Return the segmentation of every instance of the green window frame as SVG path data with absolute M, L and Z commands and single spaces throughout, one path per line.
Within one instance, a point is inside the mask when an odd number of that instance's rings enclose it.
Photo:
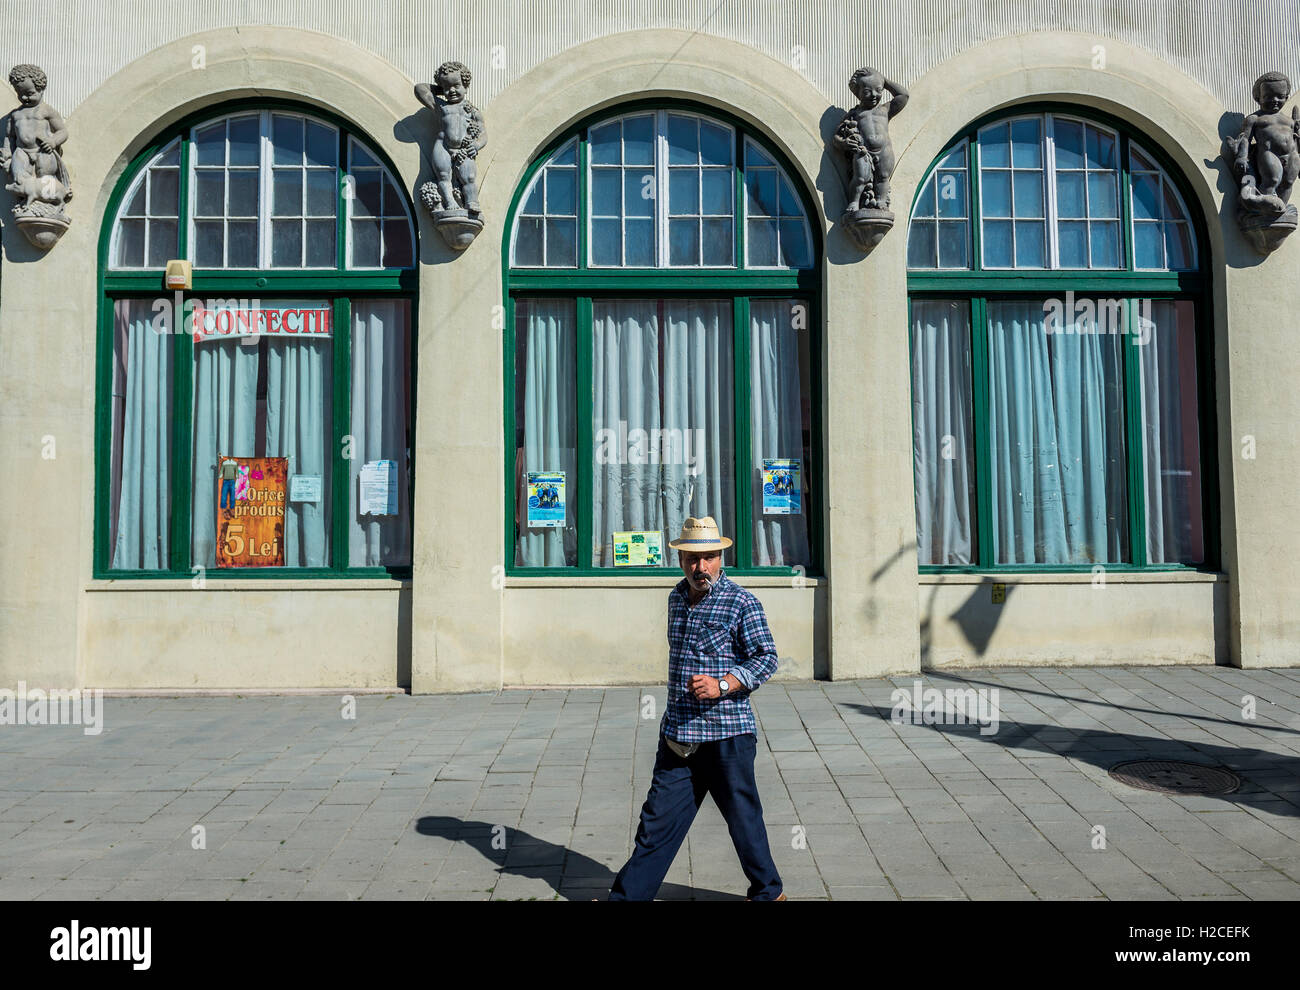
M 966 222 L 965 267 L 909 267 L 907 275 L 909 363 L 914 352 L 913 304 L 925 300 L 955 301 L 969 306 L 970 411 L 973 437 L 972 563 L 968 564 L 917 564 L 920 574 L 1033 572 L 1048 573 L 1140 571 L 1219 571 L 1220 556 L 1217 446 L 1209 241 L 1204 219 L 1179 168 L 1159 148 L 1114 116 L 1068 104 L 1042 103 L 995 112 L 978 119 L 957 135 L 931 163 L 919 185 L 909 220 L 915 219 L 921 198 L 937 187 L 928 185 L 933 174 L 943 177 L 957 171 L 949 157 L 958 147 L 965 147 L 963 201 L 951 215 Z M 1067 292 L 1076 297 L 1124 300 L 1120 376 L 1123 404 L 1128 561 L 1072 564 L 996 563 L 993 538 L 992 470 L 988 308 L 993 303 L 1063 297 Z M 1107 128 L 1117 135 L 1121 266 L 1114 269 L 1049 267 L 984 269 L 982 251 L 980 132 L 992 124 L 1033 115 L 1057 115 Z M 1148 563 L 1140 362 L 1132 342 L 1137 331 L 1134 301 L 1193 303 L 1200 466 L 1203 563 Z M 1175 188 L 1193 234 L 1196 266 L 1181 270 L 1154 270 L 1135 267 L 1130 146 L 1163 170 L 1163 182 Z M 1047 190 L 1047 225 L 1054 220 L 1055 193 Z M 915 413 L 914 376 L 910 373 L 912 409 Z
M 592 534 L 594 512 L 591 502 L 594 455 L 577 459 L 577 489 L 566 496 L 576 508 L 577 566 L 524 566 L 514 563 L 519 534 L 515 511 L 516 301 L 525 298 L 573 300 L 575 306 L 577 451 L 593 451 L 593 305 L 603 299 L 728 299 L 731 303 L 734 372 L 735 520 L 718 519 L 725 533 L 733 539 L 737 562 L 726 569 L 735 576 L 823 574 L 821 487 L 824 455 L 821 421 L 822 288 L 822 244 L 815 203 L 784 155 L 750 125 L 721 110 L 685 101 L 647 100 L 620 104 L 590 116 L 550 141 L 529 164 L 512 198 L 502 244 L 502 275 L 506 304 L 504 318 L 503 382 L 506 575 L 518 576 L 595 576 L 612 578 L 681 573 L 677 566 L 594 566 Z M 640 113 L 660 111 L 695 115 L 733 130 L 733 265 L 725 268 L 682 267 L 620 268 L 589 266 L 589 131 L 602 123 Z M 759 299 L 796 299 L 808 305 L 811 420 L 806 515 L 809 538 L 810 566 L 756 566 L 753 561 L 752 436 L 750 418 L 750 304 Z M 512 267 L 514 232 L 524 198 L 535 176 L 557 152 L 576 139 L 578 189 L 576 266 Z M 783 170 L 807 220 L 812 265 L 805 268 L 745 268 L 746 148 L 747 141 Z M 669 533 L 664 546 L 665 560 L 672 560 L 667 544 L 675 535 Z
M 99 312 L 97 334 L 93 575 L 97 579 L 196 579 L 199 573 L 211 578 L 260 579 L 410 578 L 411 566 L 350 567 L 349 560 L 350 481 L 349 460 L 342 455 L 352 431 L 352 301 L 391 299 L 409 301 L 411 432 L 416 421 L 418 240 L 412 203 L 393 164 L 372 141 L 341 118 L 323 109 L 286 100 L 255 99 L 228 102 L 190 115 L 160 132 L 131 160 L 110 197 L 101 223 L 98 251 Z M 124 200 L 141 171 L 167 146 L 180 139 L 178 244 L 174 258 L 191 258 L 191 134 L 198 126 L 241 113 L 277 112 L 313 118 L 335 128 L 338 137 L 334 267 L 326 268 L 193 268 L 192 288 L 183 293 L 184 303 L 194 299 L 326 299 L 332 311 L 330 434 L 331 466 L 330 565 L 319 567 L 208 567 L 191 563 L 193 403 L 193 373 L 176 373 L 173 378 L 171 459 L 167 566 L 156 569 L 113 569 L 109 535 L 112 441 L 111 402 L 113 376 L 115 303 L 125 300 L 160 300 L 171 307 L 176 293 L 166 289 L 161 266 L 122 268 L 111 267 L 116 222 Z M 402 197 L 406 216 L 411 219 L 411 266 L 403 268 L 348 268 L 349 200 L 355 191 L 347 176 L 353 142 L 382 164 Z M 188 332 L 173 332 L 171 359 L 176 370 L 194 368 L 193 340 Z M 409 451 L 407 505 L 414 516 L 415 443 Z

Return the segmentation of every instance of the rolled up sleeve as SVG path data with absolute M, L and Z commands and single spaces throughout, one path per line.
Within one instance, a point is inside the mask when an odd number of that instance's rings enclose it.
M 739 650 L 738 662 L 730 671 L 748 692 L 755 690 L 770 678 L 776 671 L 778 664 L 777 652 L 761 603 L 751 596 L 741 610 L 737 637 Z

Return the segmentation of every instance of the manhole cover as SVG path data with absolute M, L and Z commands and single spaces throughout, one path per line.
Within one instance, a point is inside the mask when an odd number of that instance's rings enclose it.
M 1113 779 L 1135 788 L 1169 794 L 1188 795 L 1212 795 L 1236 792 L 1241 780 L 1227 768 L 1175 761 L 1142 760 L 1123 763 L 1110 769 L 1109 774 Z

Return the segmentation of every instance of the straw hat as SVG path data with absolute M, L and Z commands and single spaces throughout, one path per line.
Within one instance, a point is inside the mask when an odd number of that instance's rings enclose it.
M 669 543 L 669 548 L 693 552 L 705 552 L 724 549 L 732 545 L 732 539 L 721 536 L 717 523 L 713 517 L 707 516 L 701 518 L 689 517 L 684 521 L 679 538 Z

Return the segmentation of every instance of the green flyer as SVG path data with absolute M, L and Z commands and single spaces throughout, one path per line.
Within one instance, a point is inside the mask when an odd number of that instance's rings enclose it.
M 658 566 L 662 564 L 662 535 L 660 531 L 613 532 L 615 566 Z

